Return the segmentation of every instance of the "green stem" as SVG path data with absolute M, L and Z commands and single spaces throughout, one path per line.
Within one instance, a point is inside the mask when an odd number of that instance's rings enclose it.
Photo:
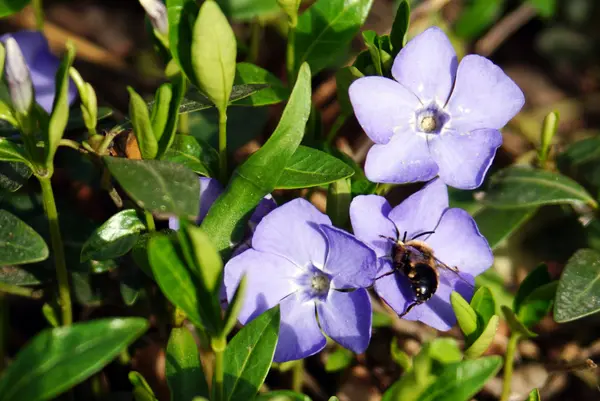
M 100 155 L 105 155 L 107 152 L 114 139 L 119 132 L 113 131 L 109 131 L 105 136 L 98 149 L 97 152 Z
M 178 132 L 183 135 L 189 135 L 190 132 L 189 127 L 189 113 L 183 113 L 185 114 L 180 114 L 178 118 Z
M 500 401 L 508 401 L 510 397 L 511 393 L 511 385 L 513 370 L 514 358 L 518 342 L 520 338 L 520 334 L 511 334 L 507 347 L 504 367 L 503 386 L 502 393 Z
M 40 31 L 42 31 L 44 26 L 44 12 L 43 7 L 42 0 L 33 0 L 32 2 L 32 6 L 33 6 L 36 23 L 36 29 Z
M 287 42 L 286 55 L 286 64 L 287 70 L 288 84 L 290 88 L 294 86 L 296 78 L 295 69 L 295 46 L 296 26 L 291 23 L 289 25 Z
M 226 108 L 219 110 L 219 167 L 220 181 L 224 186 L 227 181 L 228 175 L 228 166 L 227 143 L 227 119 Z
M 215 397 L 215 401 L 223 401 L 224 397 L 224 391 L 223 387 L 224 377 L 224 354 L 226 346 L 226 338 L 215 338 L 217 337 L 211 339 L 211 346 L 215 355 L 214 369 L 213 373 L 214 377 L 214 382 L 215 388 L 213 389 L 213 393 Z
M 260 45 L 262 37 L 262 25 L 260 20 L 256 19 L 252 22 L 251 31 L 250 45 L 248 57 L 248 62 L 255 64 L 259 58 L 260 50 Z
M 43 292 L 29 288 L 0 282 L 0 293 L 10 294 L 13 295 L 32 298 L 37 299 L 41 298 Z
M 298 393 L 301 393 L 304 380 L 304 363 L 302 359 L 295 362 L 293 369 L 292 390 Z
M 330 130 L 326 139 L 326 144 L 331 144 L 335 138 L 339 130 L 344 124 L 345 123 L 348 116 L 347 114 L 340 114 L 335 121 L 333 125 Z
M 147 228 L 149 232 L 154 232 L 156 231 L 156 227 L 155 223 L 154 218 L 151 212 L 145 210 L 144 213 L 146 221 Z
M 45 213 L 48 220 L 50 232 L 52 248 L 54 255 L 55 266 L 58 285 L 59 299 L 59 303 L 61 310 L 63 325 L 67 326 L 72 323 L 72 310 L 68 274 L 65 258 L 63 241 L 62 239 L 55 200 L 51 183 L 50 177 L 38 177 L 41 186 Z

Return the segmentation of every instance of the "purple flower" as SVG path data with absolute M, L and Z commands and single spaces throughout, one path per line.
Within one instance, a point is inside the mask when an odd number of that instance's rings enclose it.
M 60 63 L 59 59 L 50 52 L 48 42 L 41 32 L 34 31 L 21 31 L 13 33 L 7 34 L 0 36 L 0 41 L 5 43 L 8 37 L 14 38 L 21 50 L 30 73 L 31 78 L 35 92 L 35 101 L 45 110 L 50 113 L 53 105 L 55 94 L 55 76 L 59 67 Z M 74 101 L 77 93 L 75 85 L 71 82 L 69 88 L 69 104 Z
M 371 181 L 389 183 L 404 183 L 430 180 L 438 175 L 449 186 L 465 189 L 472 189 L 480 186 L 498 148 L 502 142 L 502 136 L 499 131 L 524 105 L 524 97 L 520 89 L 500 68 L 484 57 L 473 55 L 464 56 L 459 66 L 453 47 L 440 28 L 433 27 L 418 35 L 403 48 L 395 59 L 392 69 L 394 80 L 382 77 L 371 76 L 358 79 L 350 86 L 349 94 L 357 119 L 366 133 L 375 143 L 368 153 L 365 166 L 366 177 Z
M 322 350 L 326 343 L 325 334 L 343 346 L 357 353 L 364 352 L 370 340 L 371 328 L 371 303 L 366 287 L 372 285 L 377 268 L 375 252 L 351 235 L 332 226 L 329 218 L 304 199 L 299 198 L 289 202 L 270 213 L 258 224 L 252 240 L 252 248 L 230 260 L 225 267 L 224 279 L 228 300 L 232 298 L 242 275 L 247 274 L 247 284 L 246 299 L 239 316 L 240 323 L 245 324 L 269 308 L 280 305 L 281 319 L 279 339 L 274 360 L 280 362 L 304 358 Z
M 416 236 L 433 250 L 433 254 L 439 261 L 452 268 L 458 268 L 459 274 L 448 269 L 438 268 L 439 276 L 439 287 L 430 300 L 413 308 L 404 318 L 411 320 L 418 320 L 439 330 L 448 330 L 457 322 L 450 303 L 450 293 L 457 290 L 466 300 L 472 299 L 474 278 L 493 264 L 493 256 L 487 241 L 480 233 L 474 221 L 468 213 L 461 209 L 449 208 L 447 190 L 442 180 L 436 179 L 392 209 L 385 198 L 376 195 L 358 196 L 352 202 L 350 208 L 350 216 L 355 235 L 373 248 L 379 257 L 380 267 L 377 278 L 392 271 L 391 256 L 393 241 L 384 237 L 402 240 L 406 234 L 407 242 Z M 415 296 L 407 277 L 400 271 L 375 280 L 375 290 L 385 302 L 399 314 L 404 313 L 409 305 L 415 301 Z M 421 236 L 418 235 L 431 231 L 435 233 Z

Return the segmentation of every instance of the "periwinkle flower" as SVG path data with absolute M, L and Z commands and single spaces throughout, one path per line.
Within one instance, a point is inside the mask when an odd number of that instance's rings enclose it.
M 55 77 L 59 67 L 60 63 L 59 59 L 51 53 L 47 40 L 42 33 L 35 31 L 21 31 L 13 33 L 7 34 L 0 36 L 0 41 L 6 44 L 9 37 L 13 38 L 19 47 L 28 69 L 35 93 L 35 100 L 46 112 L 51 112 L 55 95 Z M 71 82 L 69 86 L 69 104 L 75 100 L 77 92 L 75 85 Z M 7 48 L 6 73 L 8 77 L 9 58 L 8 50 Z
M 232 298 L 242 275 L 247 274 L 246 298 L 238 319 L 244 325 L 263 312 L 279 304 L 281 317 L 279 338 L 274 359 L 279 362 L 304 358 L 322 350 L 326 343 L 325 334 L 343 346 L 357 353 L 364 352 L 370 340 L 371 328 L 371 303 L 366 288 L 372 284 L 377 268 L 375 252 L 350 234 L 332 226 L 330 219 L 305 200 L 300 198 L 289 202 L 269 213 L 257 226 L 252 241 L 252 248 L 231 259 L 225 266 L 224 280 L 228 299 Z
M 450 293 L 455 290 L 468 300 L 472 298 L 474 277 L 480 274 L 491 266 L 493 262 L 492 252 L 486 240 L 480 233 L 472 217 L 462 209 L 449 208 L 447 189 L 441 179 L 436 179 L 392 209 L 385 198 L 374 195 L 358 196 L 352 201 L 350 209 L 351 222 L 355 235 L 373 248 L 379 257 L 380 267 L 375 284 L 375 289 L 379 296 L 398 314 L 403 314 L 415 299 L 415 294 L 411 288 L 409 279 L 400 272 L 383 276 L 392 271 L 393 265 L 391 259 L 394 242 L 388 238 L 403 240 L 405 235 L 407 241 L 417 237 L 432 249 L 434 257 L 449 267 L 458 269 L 458 273 L 445 268 L 438 268 L 439 276 L 439 286 L 431 299 L 424 303 L 413 308 L 404 318 L 410 320 L 417 320 L 439 330 L 449 330 L 457 321 L 450 303 Z M 434 231 L 426 236 L 420 234 Z
M 414 38 L 400 51 L 393 64 L 391 73 L 395 80 L 373 76 L 358 79 L 350 86 L 349 95 L 356 117 L 366 133 L 375 143 L 368 153 L 365 166 L 365 172 L 368 179 L 375 182 L 390 183 L 404 183 L 430 180 L 438 175 L 449 186 L 465 189 L 472 189 L 480 186 L 498 148 L 502 142 L 501 128 L 520 111 L 524 103 L 524 96 L 520 89 L 501 69 L 486 58 L 476 55 L 468 55 L 458 64 L 455 52 L 450 42 L 441 29 L 433 27 Z
M 23 55 L 15 39 L 8 37 L 5 43 L 6 53 L 5 70 L 6 80 L 12 103 L 15 111 L 24 115 L 30 111 L 33 100 L 33 86 L 29 72 Z
M 139 0 L 141 4 L 149 18 L 154 29 L 158 32 L 163 35 L 168 35 L 168 25 L 167 12 L 165 4 L 160 0 Z

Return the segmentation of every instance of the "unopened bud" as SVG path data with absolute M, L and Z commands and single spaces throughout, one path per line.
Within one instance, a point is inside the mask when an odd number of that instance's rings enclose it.
M 5 75 L 13 106 L 16 112 L 23 114 L 28 114 L 32 105 L 34 97 L 33 86 L 31 79 L 29 70 L 27 66 L 23 55 L 16 41 L 10 36 L 5 43 L 6 50 Z
M 301 0 L 277 0 L 279 5 L 287 15 L 289 19 L 292 26 L 295 27 L 297 23 L 298 12 Z
M 141 5 L 145 10 L 152 24 L 154 29 L 159 33 L 164 36 L 168 36 L 168 25 L 167 12 L 165 4 L 160 0 L 139 0 Z

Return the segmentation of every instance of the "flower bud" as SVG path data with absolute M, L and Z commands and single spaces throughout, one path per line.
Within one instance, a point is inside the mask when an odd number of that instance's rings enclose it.
M 5 43 L 6 50 L 5 73 L 7 83 L 13 105 L 16 112 L 23 114 L 27 114 L 31 108 L 34 98 L 33 85 L 31 80 L 30 73 L 23 55 L 19 46 L 13 37 L 8 37 Z
M 167 12 L 165 4 L 160 0 L 139 0 L 141 5 L 145 10 L 151 22 L 154 29 L 159 33 L 164 36 L 168 36 L 168 27 Z
M 291 25 L 295 27 L 297 23 L 298 11 L 301 1 L 302 0 L 277 0 L 279 5 L 287 15 L 291 23 Z

